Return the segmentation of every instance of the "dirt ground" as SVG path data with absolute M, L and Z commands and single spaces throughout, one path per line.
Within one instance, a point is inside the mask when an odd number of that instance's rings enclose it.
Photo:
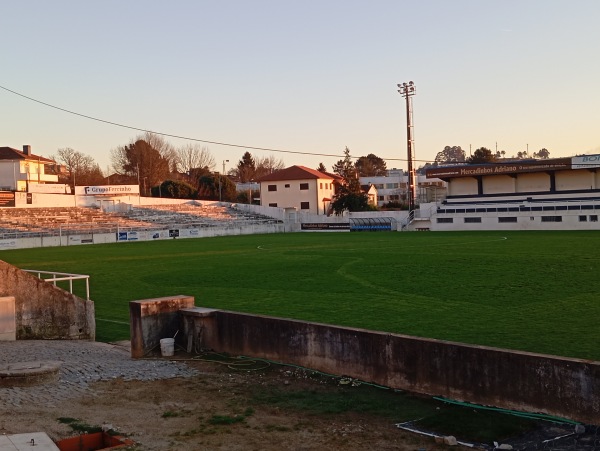
M 24 405 L 11 411 L 0 412 L 0 433 L 7 434 L 34 432 L 45 432 L 55 441 L 75 434 L 67 424 L 59 422 L 58 417 L 75 418 L 86 424 L 96 426 L 108 425 L 136 442 L 135 450 L 370 450 L 435 450 L 444 447 L 435 443 L 433 438 L 398 430 L 393 423 L 380 417 L 352 414 L 312 414 L 302 411 L 252 403 L 247 394 L 249 386 L 260 384 L 267 390 L 271 387 L 309 388 L 319 382 L 295 377 L 284 367 L 275 367 L 265 372 L 231 371 L 225 366 L 209 362 L 195 361 L 188 363 L 200 372 L 197 377 L 147 381 L 125 381 L 118 378 L 111 381 L 93 383 L 84 394 L 66 401 L 55 400 L 55 406 L 45 407 L 45 402 L 38 405 Z

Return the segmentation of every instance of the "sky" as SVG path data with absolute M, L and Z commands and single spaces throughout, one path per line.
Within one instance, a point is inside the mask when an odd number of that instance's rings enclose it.
M 176 148 L 193 142 L 208 148 L 220 169 L 226 159 L 226 168 L 233 168 L 247 149 L 256 157 L 276 157 L 289 166 L 297 164 L 315 168 L 322 162 L 330 169 L 348 147 L 354 158 L 372 153 L 386 160 L 388 168 L 406 168 L 406 100 L 397 91 L 397 84 L 414 80 L 413 115 L 416 167 L 432 160 L 446 146 L 461 146 L 468 154 L 483 146 L 509 155 L 546 148 L 553 157 L 600 153 L 600 3 L 596 0 L 424 0 L 420 1 L 386 0 L 180 0 L 170 1 L 136 0 L 68 1 L 64 0 L 15 2 L 1 1 L 0 145 L 20 149 L 27 143 L 35 154 L 50 156 L 66 146 L 93 157 L 103 171 L 112 170 L 110 151 L 133 141 L 144 130 L 233 145 L 229 146 L 165 137 Z M 129 127 L 117 126 L 61 111 L 38 102 Z M 251 147 L 285 151 L 255 150 Z

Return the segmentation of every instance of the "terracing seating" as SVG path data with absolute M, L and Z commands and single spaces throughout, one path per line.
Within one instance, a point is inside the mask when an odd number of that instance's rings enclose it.
M 113 231 L 120 227 L 141 228 L 148 227 L 148 223 L 132 220 L 110 213 L 105 213 L 97 209 L 77 207 L 59 207 L 55 208 L 0 208 L 0 234 L 18 234 L 34 233 L 48 235 L 56 235 L 64 231 L 78 230 L 91 232 L 108 231 Z
M 227 206 L 215 205 L 202 206 L 196 203 L 189 203 L 185 204 L 148 206 L 136 206 L 130 211 L 124 214 L 130 219 L 140 220 L 156 224 L 162 224 L 166 226 L 190 226 L 194 227 L 231 226 L 237 226 L 262 223 L 268 223 L 279 222 L 271 218 L 264 216 L 242 212 Z
M 77 233 L 103 233 L 126 229 L 133 230 L 156 230 L 167 227 L 192 228 L 217 227 L 237 227 L 258 224 L 276 223 L 280 221 L 265 216 L 239 211 L 227 206 L 217 205 L 204 206 L 197 203 L 148 206 L 134 206 L 130 211 L 122 213 L 108 213 L 96 208 L 74 207 L 39 208 L 0 208 L 0 235 L 17 235 L 21 236 L 35 234 L 44 236 Z

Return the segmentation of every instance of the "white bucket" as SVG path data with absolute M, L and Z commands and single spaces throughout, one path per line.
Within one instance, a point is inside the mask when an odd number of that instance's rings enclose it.
M 160 339 L 161 353 L 162 356 L 173 356 L 174 354 L 174 349 L 175 339 L 173 338 L 163 338 L 165 339 Z

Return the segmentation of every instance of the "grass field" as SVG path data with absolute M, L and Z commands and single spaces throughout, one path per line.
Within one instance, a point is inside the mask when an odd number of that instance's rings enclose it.
M 244 236 L 3 251 L 0 258 L 22 268 L 90 274 L 91 296 L 96 306 L 97 340 L 109 341 L 128 338 L 128 300 L 182 294 L 196 296 L 196 305 L 285 317 L 478 344 L 596 360 L 600 360 L 600 303 L 598 296 L 600 289 L 600 233 L 576 232 L 340 233 L 306 233 Z

